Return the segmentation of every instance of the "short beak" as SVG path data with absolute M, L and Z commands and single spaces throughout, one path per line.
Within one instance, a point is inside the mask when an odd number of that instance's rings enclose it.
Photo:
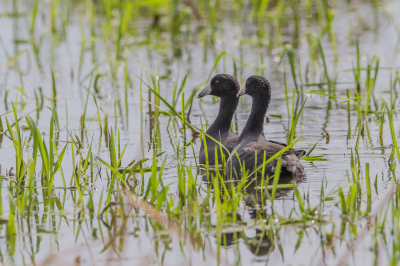
M 206 87 L 202 89 L 198 95 L 198 98 L 201 98 L 210 94 L 211 92 L 211 87 L 212 86 L 208 85 Z
M 242 95 L 246 94 L 246 89 L 244 85 L 239 91 L 237 94 L 237 97 L 244 96 Z

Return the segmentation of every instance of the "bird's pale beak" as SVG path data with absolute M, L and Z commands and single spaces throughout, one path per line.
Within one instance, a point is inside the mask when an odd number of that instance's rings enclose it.
M 207 86 L 202 89 L 198 95 L 198 98 L 201 98 L 210 94 L 211 92 L 211 87 L 209 83 Z
M 239 91 L 237 94 L 237 97 L 244 96 L 242 95 L 246 94 L 246 88 L 244 85 Z

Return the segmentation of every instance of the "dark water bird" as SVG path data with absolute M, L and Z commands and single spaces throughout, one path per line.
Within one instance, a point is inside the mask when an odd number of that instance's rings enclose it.
M 251 173 L 257 168 L 263 164 L 264 156 L 266 152 L 266 161 L 287 146 L 285 143 L 274 141 L 267 141 L 264 136 L 264 120 L 271 98 L 271 86 L 267 79 L 261 76 L 254 75 L 248 78 L 245 85 L 238 93 L 238 97 L 246 94 L 252 97 L 253 102 L 251 112 L 244 128 L 227 163 L 226 173 L 228 178 L 240 176 L 241 168 L 238 156 L 241 162 L 245 164 L 245 169 Z M 283 175 L 300 176 L 304 175 L 304 168 L 299 160 L 303 157 L 306 151 L 290 149 L 282 154 L 281 169 Z M 264 174 L 270 176 L 274 175 L 277 159 L 275 159 L 264 166 Z M 259 177 L 263 169 L 259 169 L 257 174 Z
M 225 74 L 218 74 L 211 79 L 210 84 L 205 87 L 198 95 L 198 99 L 208 95 L 218 96 L 221 100 L 218 115 L 212 125 L 207 129 L 206 134 L 223 144 L 228 151 L 222 148 L 225 160 L 227 160 L 239 136 L 232 131 L 231 126 L 232 119 L 239 101 L 237 94 L 241 88 L 235 77 Z M 209 165 L 215 165 L 215 149 L 218 149 L 218 163 L 222 163 L 222 155 L 220 151 L 220 145 L 212 139 L 206 136 L 208 160 Z M 199 164 L 206 164 L 206 157 L 204 143 L 202 141 L 199 156 Z

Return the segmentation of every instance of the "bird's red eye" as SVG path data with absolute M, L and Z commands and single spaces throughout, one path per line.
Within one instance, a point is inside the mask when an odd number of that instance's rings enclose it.
M 249 83 L 251 82 L 247 81 L 247 85 L 251 84 Z
M 216 79 L 215 84 L 218 85 L 219 83 L 218 79 L 217 81 Z

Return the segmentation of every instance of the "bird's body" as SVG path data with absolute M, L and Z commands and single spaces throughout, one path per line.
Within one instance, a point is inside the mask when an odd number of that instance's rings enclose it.
M 260 76 L 253 76 L 248 79 L 244 88 L 239 91 L 238 95 L 249 94 L 253 99 L 252 109 L 246 124 L 231 154 L 226 167 L 227 178 L 240 176 L 242 172 L 242 167 L 244 163 L 245 169 L 250 174 L 257 170 L 257 175 L 263 174 L 270 176 L 274 174 L 276 165 L 278 158 L 276 158 L 262 167 L 264 160 L 266 161 L 286 147 L 287 145 L 284 143 L 266 140 L 264 136 L 264 118 L 270 102 L 271 94 L 271 88 L 269 82 L 264 78 Z M 302 150 L 289 149 L 282 154 L 281 168 L 283 173 L 291 175 L 299 176 L 304 174 L 304 168 L 300 161 L 301 157 L 306 153 Z
M 210 165 L 214 165 L 216 163 L 215 156 L 215 151 L 217 148 L 218 160 L 218 164 L 221 164 L 222 162 L 227 160 L 235 145 L 237 141 L 239 136 L 231 130 L 227 131 L 229 132 L 223 131 L 211 131 L 207 130 L 206 134 L 213 137 L 214 139 L 223 144 L 224 147 L 222 147 L 216 142 L 212 139 L 206 135 L 207 153 L 208 161 Z M 203 141 L 201 144 L 199 155 L 199 164 L 206 164 L 207 160 L 206 159 L 206 153 Z M 221 147 L 223 152 L 221 154 Z
M 281 145 L 275 142 L 265 140 L 260 142 L 255 142 L 241 143 L 232 153 L 227 165 L 227 176 L 230 177 L 232 171 L 233 176 L 240 175 L 241 171 L 241 165 L 244 165 L 246 170 L 250 174 L 257 170 L 257 176 L 261 176 L 262 174 L 270 176 L 274 174 L 277 162 L 277 158 L 268 163 L 263 167 L 259 168 L 264 162 L 264 156 L 266 161 L 287 146 L 285 145 Z M 304 155 L 305 151 L 299 150 L 289 149 L 282 154 L 281 168 L 284 174 L 300 176 L 304 174 L 304 169 L 299 159 Z M 231 170 L 230 166 L 234 167 Z M 238 158 L 240 158 L 240 164 Z

